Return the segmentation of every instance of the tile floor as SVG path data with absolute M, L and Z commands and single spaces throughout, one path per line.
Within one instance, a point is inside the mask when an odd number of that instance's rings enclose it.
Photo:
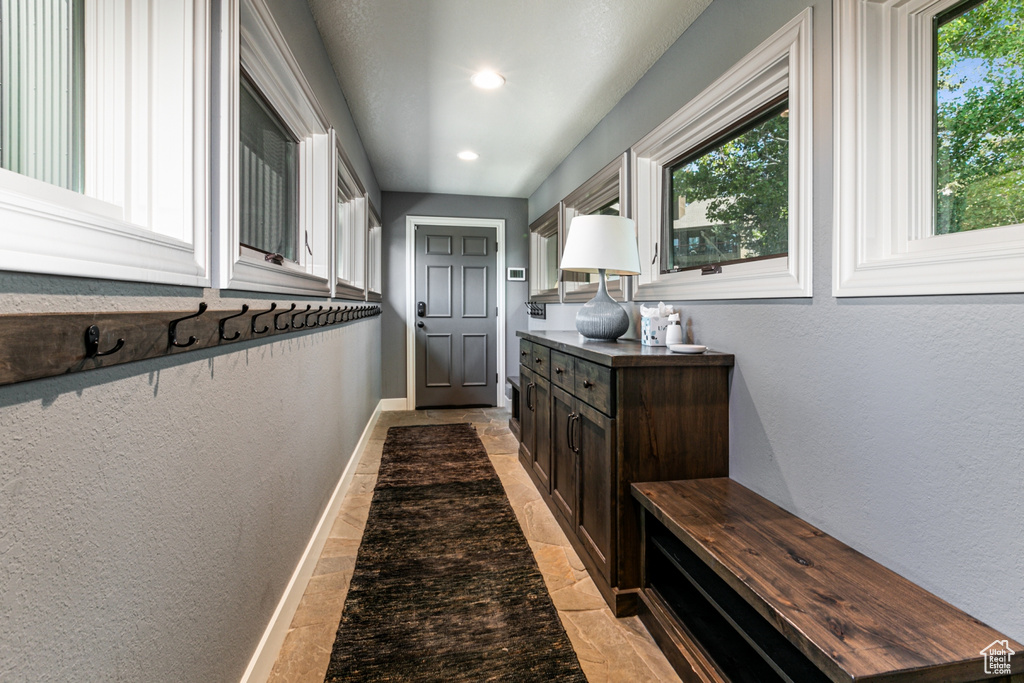
M 299 605 L 269 680 L 273 683 L 322 683 L 324 678 L 368 513 L 387 430 L 391 426 L 461 422 L 474 423 L 536 558 L 556 608 L 590 683 L 662 681 L 680 681 L 638 618 L 615 619 L 579 559 L 517 458 L 518 443 L 507 428 L 508 412 L 499 408 L 386 412 L 382 414 L 360 462 L 310 582 Z

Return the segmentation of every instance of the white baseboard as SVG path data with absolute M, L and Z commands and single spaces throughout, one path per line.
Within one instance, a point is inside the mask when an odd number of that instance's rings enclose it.
M 402 397 L 403 398 L 394 398 L 382 399 L 380 403 L 382 411 L 401 411 L 409 409 L 406 398 Z
M 265 683 L 269 677 L 292 620 L 314 570 L 346 493 L 386 401 L 395 399 L 386 399 L 379 402 L 368 422 L 320 520 L 315 528 L 312 536 L 256 649 L 242 678 L 240 683 Z M 399 400 L 404 404 L 405 398 Z

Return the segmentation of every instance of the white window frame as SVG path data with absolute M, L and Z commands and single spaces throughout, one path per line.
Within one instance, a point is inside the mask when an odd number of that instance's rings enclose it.
M 557 263 L 555 263 L 557 275 L 556 286 L 552 288 L 541 289 L 538 284 L 539 279 L 543 273 L 547 273 L 548 256 L 544 241 L 551 236 L 556 240 L 556 256 L 560 262 L 563 244 L 561 224 L 562 216 L 562 208 L 560 202 L 550 208 L 529 226 L 530 252 L 529 256 L 530 260 L 529 279 L 530 292 L 529 301 L 535 302 L 560 303 L 564 284 Z
M 364 300 L 366 295 L 366 240 L 369 218 L 367 209 L 368 201 L 365 190 L 338 140 L 335 158 L 337 183 L 334 207 L 334 262 L 335 296 L 341 298 Z
M 366 202 L 368 210 L 367 263 L 367 301 L 382 301 L 382 221 L 379 213 L 367 195 Z
M 330 228 L 335 184 L 332 173 L 335 136 L 319 103 L 264 0 L 226 0 L 221 5 L 221 27 L 228 27 L 219 65 L 221 90 L 220 161 L 227 172 L 220 172 L 216 265 L 216 284 L 219 288 L 318 296 L 329 295 L 333 289 L 329 275 L 332 262 L 333 232 Z M 267 261 L 263 254 L 240 245 L 239 206 L 239 93 L 242 69 L 278 116 L 298 139 L 299 204 L 297 258 L 280 265 Z
M 642 272 L 634 281 L 633 300 L 673 300 L 812 297 L 812 109 L 811 8 L 807 8 L 634 146 L 630 152 L 631 184 Z M 789 110 L 789 214 L 788 257 L 724 264 L 721 273 L 703 277 L 700 269 L 661 274 L 661 255 L 654 250 L 661 240 L 666 170 L 680 157 L 721 133 L 773 100 L 788 93 Z
M 933 17 L 957 4 L 960 0 L 834 0 L 834 136 L 835 140 L 833 294 L 838 297 L 1024 292 L 1024 224 L 937 236 L 933 235 L 933 160 L 932 143 Z
M 210 144 L 209 118 L 211 17 L 209 0 L 93 0 L 86 2 L 85 31 L 86 54 L 85 195 L 0 168 L 0 269 L 16 271 L 193 286 L 209 286 Z
M 628 183 L 629 153 L 623 153 L 562 200 L 562 215 L 560 225 L 560 244 L 564 246 L 573 218 L 579 215 L 588 215 L 596 211 L 614 199 L 619 198 L 619 216 L 629 216 Z M 563 283 L 563 302 L 587 302 L 596 295 L 599 285 L 596 274 L 591 282 L 586 282 L 586 273 L 560 272 L 560 279 Z M 606 280 L 606 290 L 612 298 L 621 301 L 625 301 L 625 276 Z

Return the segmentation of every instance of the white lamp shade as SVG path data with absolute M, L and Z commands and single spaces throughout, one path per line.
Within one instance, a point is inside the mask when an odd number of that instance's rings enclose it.
M 634 221 L 626 217 L 611 215 L 586 215 L 574 217 L 571 221 L 560 267 L 563 270 L 579 272 L 598 273 L 600 269 L 605 269 L 607 274 L 620 275 L 636 275 L 640 273 L 640 265 Z

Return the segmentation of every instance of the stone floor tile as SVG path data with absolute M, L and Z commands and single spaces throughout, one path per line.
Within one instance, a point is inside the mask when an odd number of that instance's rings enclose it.
M 271 674 L 267 679 L 268 683 L 322 683 L 326 673 L 337 627 L 329 624 L 317 624 L 289 630 Z
M 347 593 L 351 580 L 355 563 L 355 558 L 347 558 L 349 563 L 343 563 L 342 569 L 334 572 L 313 575 L 308 582 L 304 595 L 308 596 L 318 594 L 328 594 L 340 592 Z
M 587 577 L 572 584 L 556 590 L 551 590 L 551 598 L 557 610 L 571 612 L 589 610 L 599 610 L 606 607 L 605 601 L 591 578 Z
M 355 557 L 357 553 L 360 543 L 360 539 L 329 537 L 321 554 L 321 559 L 332 557 L 345 556 Z
M 332 574 L 339 572 L 353 572 L 356 556 L 355 552 L 350 554 L 332 555 L 326 555 L 322 554 L 313 571 L 313 577 Z
M 299 604 L 291 623 L 293 629 L 316 624 L 333 624 L 334 630 L 338 628 L 347 591 L 348 590 L 316 593 L 305 593 Z
M 556 545 L 564 545 L 569 544 L 567 540 L 550 511 L 542 500 L 535 500 L 527 503 L 522 507 L 526 524 L 524 531 L 527 540 Z

